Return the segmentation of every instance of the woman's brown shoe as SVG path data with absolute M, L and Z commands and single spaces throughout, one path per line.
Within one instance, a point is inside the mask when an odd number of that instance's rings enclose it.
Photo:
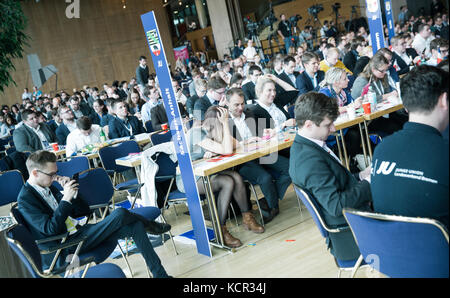
M 242 244 L 240 240 L 232 236 L 228 231 L 225 224 L 221 226 L 224 243 L 225 245 L 232 248 L 236 248 L 242 246 Z
M 263 227 L 259 224 L 256 221 L 251 211 L 242 213 L 243 217 L 243 223 L 244 227 L 246 230 L 250 230 L 255 233 L 262 233 L 265 231 Z

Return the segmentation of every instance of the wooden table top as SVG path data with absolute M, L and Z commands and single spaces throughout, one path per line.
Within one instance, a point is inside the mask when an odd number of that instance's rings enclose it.
M 370 114 L 364 114 L 363 116 L 366 121 L 369 121 L 383 116 L 401 109 L 404 108 L 403 104 L 401 103 L 398 104 L 389 102 L 390 101 L 384 101 L 384 102 L 377 104 L 377 110 L 374 112 Z
M 254 143 L 239 147 L 232 156 L 218 156 L 208 159 L 195 160 L 193 163 L 194 174 L 198 176 L 208 176 L 233 167 L 268 155 L 288 148 L 292 145 L 296 134 L 296 130 L 291 130 L 283 133 L 283 137 L 278 137 L 276 136 L 269 140 L 258 143 Z M 335 121 L 336 130 L 340 130 L 363 122 L 364 118 L 362 115 L 355 118 L 356 119 L 349 120 L 346 115 L 342 115 Z M 139 154 L 118 159 L 116 159 L 116 164 L 128 167 L 137 167 L 141 165 L 141 155 Z

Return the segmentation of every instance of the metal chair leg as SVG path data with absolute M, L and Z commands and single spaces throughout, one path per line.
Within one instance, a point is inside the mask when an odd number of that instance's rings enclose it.
M 119 249 L 122 256 L 126 263 L 126 265 L 128 269 L 130 272 L 131 277 L 133 277 L 133 273 L 127 258 L 124 253 L 122 248 L 121 247 L 119 243 L 118 242 Z M 127 240 L 125 243 L 127 244 Z
M 257 205 L 261 220 L 261 223 L 263 227 L 265 226 L 263 216 L 259 202 L 257 194 L 255 188 L 253 184 L 247 181 L 250 186 L 252 192 L 255 198 L 256 203 Z

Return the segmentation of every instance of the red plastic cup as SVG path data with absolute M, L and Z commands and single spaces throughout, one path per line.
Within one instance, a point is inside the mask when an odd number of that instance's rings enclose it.
M 167 130 L 168 128 L 168 124 L 162 124 L 161 126 L 162 130 Z
M 363 103 L 363 109 L 365 114 L 371 114 L 371 106 L 370 102 L 365 102 L 367 103 Z
M 51 145 L 54 151 L 59 151 L 59 147 L 57 143 L 52 143 Z

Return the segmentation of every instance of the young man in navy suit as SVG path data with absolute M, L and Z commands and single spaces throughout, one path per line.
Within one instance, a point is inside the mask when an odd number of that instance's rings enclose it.
M 337 102 L 323 94 L 314 92 L 310 92 L 300 96 L 295 105 L 295 117 L 298 127 L 298 133 L 291 148 L 289 171 L 293 183 L 311 195 L 317 202 L 327 225 L 333 228 L 341 227 L 347 225 L 346 221 L 342 213 L 343 208 L 348 207 L 363 210 L 370 210 L 369 203 L 372 199 L 370 188 L 370 167 L 358 174 L 353 174 L 345 168 L 337 157 L 326 145 L 326 141 L 329 135 L 335 131 L 334 122 L 339 114 Z M 327 241 L 328 247 L 336 259 L 343 260 L 355 260 L 361 254 L 350 230 L 337 233 L 330 233 Z
M 128 115 L 128 110 L 124 101 L 120 100 L 115 100 L 112 104 L 112 109 L 116 116 L 110 120 L 108 124 L 109 128 L 109 138 L 111 139 L 120 138 L 124 137 L 137 135 L 145 132 L 142 122 L 138 120 L 138 118 L 134 116 Z
M 89 251 L 106 241 L 116 241 L 123 238 L 132 237 L 143 256 L 149 269 L 155 278 L 163 278 L 168 276 L 151 244 L 146 233 L 161 234 L 170 230 L 170 225 L 149 221 L 123 208 L 118 208 L 98 223 L 81 225 L 76 219 L 81 216 L 85 216 L 91 213 L 90 207 L 78 194 L 78 186 L 77 182 L 67 177 L 62 177 L 57 175 L 56 155 L 47 151 L 38 151 L 31 154 L 27 160 L 26 165 L 30 176 L 18 196 L 18 209 L 26 222 L 35 241 L 69 232 L 68 241 L 86 237 L 80 251 L 82 253 Z M 68 255 L 74 253 L 74 249 L 69 248 L 62 251 L 58 259 L 57 266 L 63 265 Z M 55 254 L 42 255 L 44 270 L 49 267 Z M 53 181 L 57 181 L 64 187 L 64 195 L 52 185 Z M 50 248 L 55 242 L 49 242 L 39 246 L 43 249 Z

